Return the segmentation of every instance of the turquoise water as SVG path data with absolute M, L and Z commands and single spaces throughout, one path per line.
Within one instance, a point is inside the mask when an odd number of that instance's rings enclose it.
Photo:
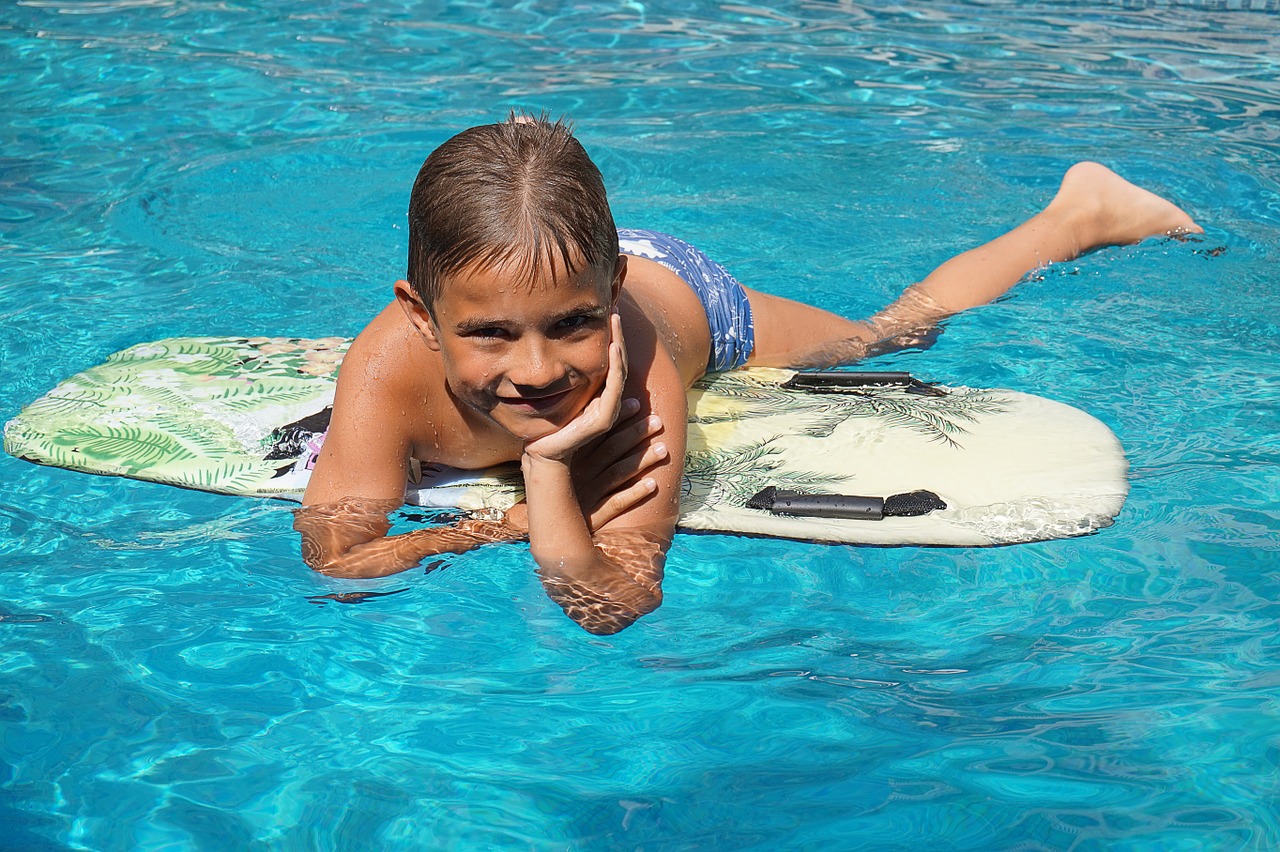
M 619 223 L 673 231 L 705 247 L 750 285 L 861 316 L 942 260 L 1037 210 L 1070 162 L 1094 158 L 1185 205 L 1208 229 L 1204 241 L 1108 249 L 1046 271 L 1000 302 L 952 320 L 934 348 L 877 360 L 937 380 L 1038 392 L 1088 409 L 1118 432 L 1132 461 L 1132 494 L 1116 526 L 1088 538 L 987 550 L 831 547 L 723 536 L 679 535 L 669 557 L 664 607 L 616 638 L 588 637 L 543 596 L 525 547 L 497 546 L 367 586 L 315 577 L 299 560 L 288 507 L 0 461 L 0 849 L 664 849 L 668 848 L 1261 849 L 1280 847 L 1280 508 L 1280 277 L 1280 25 L 1274 3 L 859 3 L 780 2 L 766 8 L 704 2 L 523 4 L 225 0 L 26 0 L 0 8 L 0 418 L 115 349 L 178 334 L 353 334 L 385 301 L 402 268 L 406 192 L 425 153 L 457 130 L 519 108 L 569 114 L 607 177 Z M 349 605 L 319 596 L 358 589 L 398 592 Z

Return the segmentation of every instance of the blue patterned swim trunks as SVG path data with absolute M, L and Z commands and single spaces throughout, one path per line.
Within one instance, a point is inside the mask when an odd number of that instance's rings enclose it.
M 743 365 L 754 350 L 754 327 L 750 305 L 744 288 L 725 268 L 691 245 L 670 235 L 648 230 L 618 229 L 620 253 L 653 260 L 675 272 L 695 291 L 704 307 L 711 333 L 711 350 L 707 372 L 723 372 Z

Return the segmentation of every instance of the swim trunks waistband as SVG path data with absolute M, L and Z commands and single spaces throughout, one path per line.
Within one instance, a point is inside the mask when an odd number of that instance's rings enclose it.
M 711 350 L 707 372 L 722 372 L 744 365 L 754 348 L 754 324 L 748 297 L 742 285 L 721 265 L 693 246 L 675 237 L 655 231 L 632 229 L 618 229 L 621 253 L 654 260 L 679 275 L 696 293 L 703 305 L 711 332 Z

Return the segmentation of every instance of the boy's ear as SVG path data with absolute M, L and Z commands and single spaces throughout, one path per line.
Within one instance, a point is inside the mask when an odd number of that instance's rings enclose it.
M 430 349 L 438 351 L 440 347 L 435 330 L 434 321 L 425 305 L 421 301 L 410 283 L 403 279 L 395 282 L 394 289 L 395 299 L 402 309 L 411 325 L 417 329 Z
M 611 304 L 616 304 L 619 298 L 626 275 L 627 269 L 627 255 L 620 254 L 615 264 L 611 292 Z

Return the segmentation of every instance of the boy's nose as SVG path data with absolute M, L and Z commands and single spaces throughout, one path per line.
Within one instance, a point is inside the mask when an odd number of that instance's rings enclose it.
M 519 348 L 512 359 L 507 374 L 508 379 L 520 389 L 545 389 L 555 384 L 564 377 L 564 371 L 558 359 L 554 358 L 544 341 L 529 341 L 528 345 Z

